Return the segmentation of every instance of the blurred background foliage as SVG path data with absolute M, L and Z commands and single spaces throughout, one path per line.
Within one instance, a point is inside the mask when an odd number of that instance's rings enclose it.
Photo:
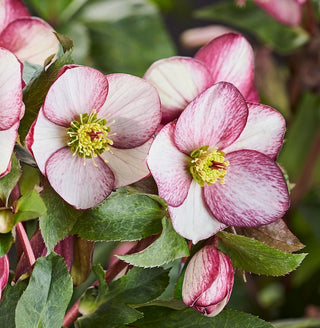
M 312 318 L 320 318 L 320 123 L 320 0 L 309 1 L 304 8 L 304 18 L 300 27 L 291 28 L 280 24 L 249 0 L 243 7 L 237 6 L 235 0 L 214 1 L 203 0 L 24 0 L 31 13 L 48 21 L 56 30 L 72 39 L 74 43 L 73 57 L 76 63 L 95 67 L 105 73 L 123 72 L 141 76 L 155 60 L 176 55 L 192 56 L 201 44 L 205 30 L 196 31 L 200 43 L 193 46 L 185 31 L 196 27 L 217 26 L 238 31 L 244 34 L 252 45 L 255 53 L 255 74 L 256 82 L 262 102 L 279 110 L 287 119 L 287 132 L 284 146 L 280 154 L 278 161 L 287 173 L 292 187 L 291 200 L 292 206 L 285 218 L 286 223 L 306 247 L 303 251 L 310 253 L 298 269 L 289 275 L 281 278 L 264 277 L 247 274 L 245 284 L 240 272 L 237 276 L 229 307 L 258 315 L 266 320 L 277 320 L 291 318 L 310 318 L 303 321 L 281 321 L 275 323 L 275 327 L 320 327 Z

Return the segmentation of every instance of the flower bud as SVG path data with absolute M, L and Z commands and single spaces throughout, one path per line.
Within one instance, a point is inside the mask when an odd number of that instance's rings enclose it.
M 8 281 L 9 275 L 9 262 L 7 254 L 2 257 L 0 257 L 0 298 L 1 300 L 2 291 L 6 285 Z
M 15 223 L 15 220 L 14 215 L 11 209 L 7 208 L 1 208 L 0 211 L 0 233 L 5 233 L 10 232 L 13 227 Z
M 225 254 L 221 252 L 211 245 L 212 246 L 206 246 L 199 251 L 193 256 L 188 265 L 185 274 L 182 290 L 182 295 L 184 303 L 206 316 L 212 317 L 220 313 L 227 303 L 230 297 L 233 285 L 234 277 L 234 269 L 230 258 Z

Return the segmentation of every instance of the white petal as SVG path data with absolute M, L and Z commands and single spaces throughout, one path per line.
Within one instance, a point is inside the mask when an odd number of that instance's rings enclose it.
M 210 237 L 219 231 L 223 230 L 226 226 L 215 219 L 207 209 L 206 205 L 203 200 L 201 187 L 194 179 L 191 183 L 187 198 L 185 200 L 180 206 L 176 207 L 169 206 L 169 210 L 174 228 L 179 234 L 188 239 L 192 240 L 195 245 L 200 240 L 205 239 Z

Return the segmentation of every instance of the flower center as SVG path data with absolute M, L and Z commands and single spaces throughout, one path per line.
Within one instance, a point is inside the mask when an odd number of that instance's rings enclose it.
M 189 167 L 189 170 L 193 178 L 202 186 L 206 183 L 210 186 L 218 180 L 222 185 L 226 182 L 224 178 L 227 172 L 227 167 L 230 163 L 224 159 L 225 153 L 214 148 L 209 151 L 209 146 L 204 146 L 200 148 L 193 151 L 190 155 L 191 159 Z
M 72 152 L 80 157 L 87 158 L 92 158 L 96 157 L 103 152 L 110 150 L 109 145 L 113 145 L 113 141 L 109 137 L 115 134 L 110 134 L 110 126 L 105 125 L 107 124 L 106 119 L 98 119 L 97 114 L 94 109 L 91 114 L 84 113 L 79 116 L 79 120 L 71 122 L 70 126 L 67 130 L 67 134 L 70 140 L 66 143 L 70 146 Z M 114 122 L 112 122 L 108 125 L 110 125 Z

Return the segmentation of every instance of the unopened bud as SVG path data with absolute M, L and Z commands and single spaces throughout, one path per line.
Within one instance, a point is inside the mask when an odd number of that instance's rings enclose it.
M 14 215 L 11 209 L 6 208 L 2 208 L 1 210 L 0 208 L 0 233 L 6 233 L 10 231 L 13 227 L 15 223 L 15 220 Z

